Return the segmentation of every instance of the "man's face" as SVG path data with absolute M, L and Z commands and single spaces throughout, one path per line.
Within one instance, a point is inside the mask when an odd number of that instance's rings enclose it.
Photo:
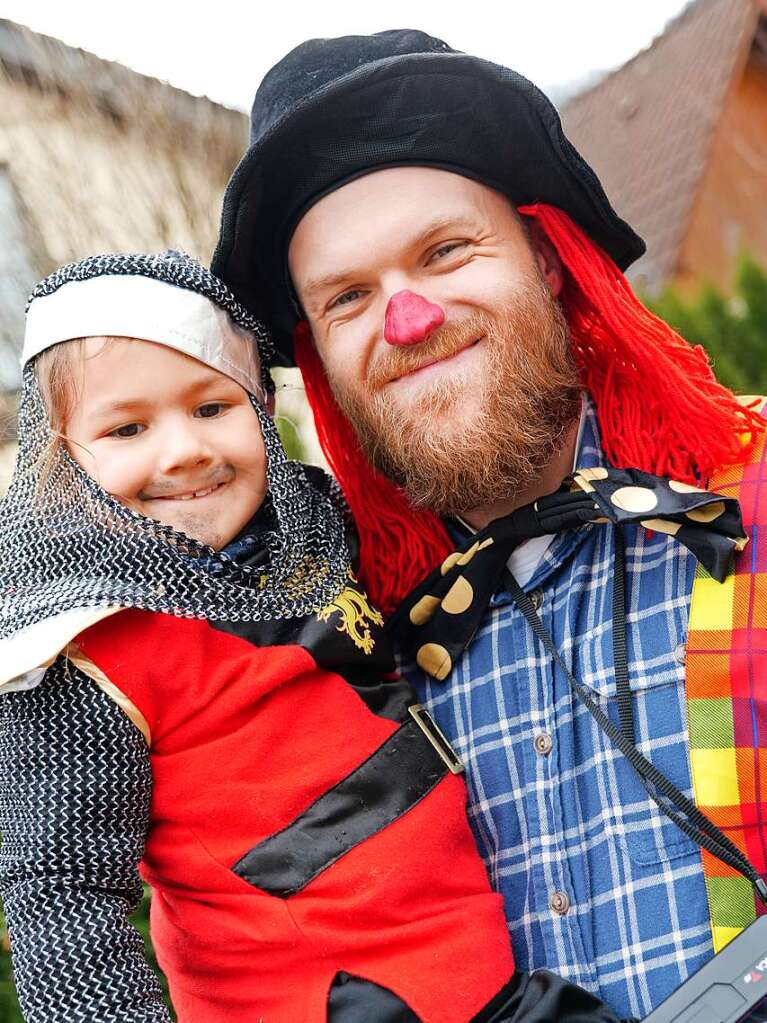
M 405 488 L 412 502 L 447 514 L 505 498 L 532 481 L 552 456 L 575 412 L 575 372 L 571 362 L 565 325 L 554 296 L 561 286 L 561 268 L 545 240 L 530 238 L 505 197 L 458 174 L 429 168 L 390 168 L 367 175 L 322 198 L 299 223 L 289 248 L 290 273 L 338 402 L 352 421 L 370 461 Z M 384 322 L 389 298 L 406 289 L 442 308 L 445 323 L 415 345 L 393 346 L 384 338 Z
M 134 339 L 86 338 L 77 405 L 64 430 L 69 450 L 75 460 L 115 498 L 142 514 L 160 521 L 218 550 L 234 538 L 261 506 L 267 487 L 265 450 L 258 418 L 246 391 L 230 378 L 196 360 L 160 344 Z

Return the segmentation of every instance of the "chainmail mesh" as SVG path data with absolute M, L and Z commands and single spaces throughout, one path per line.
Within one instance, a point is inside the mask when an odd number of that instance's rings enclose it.
M 0 887 L 11 936 L 17 990 L 26 1023 L 169 1023 L 171 1017 L 164 1005 L 160 985 L 145 960 L 142 938 L 126 919 L 139 903 L 143 891 L 137 868 L 142 857 L 149 824 L 152 777 L 146 741 L 114 702 L 61 658 L 47 671 L 44 682 L 31 692 L 0 695 L 0 827 L 3 837 L 0 853 Z
M 343 589 L 349 568 L 343 500 L 335 483 L 325 476 L 318 482 L 304 466 L 287 458 L 272 420 L 251 394 L 251 400 L 260 422 L 266 453 L 271 527 L 264 537 L 265 559 L 255 568 L 244 566 L 164 524 L 145 517 L 118 502 L 85 473 L 53 435 L 32 364 L 25 366 L 19 416 L 19 446 L 13 478 L 0 507 L 0 640 L 52 615 L 75 608 L 115 605 L 164 612 L 183 617 L 246 621 L 299 617 L 323 608 Z M 239 325 L 255 333 L 265 367 L 268 354 L 264 329 L 240 306 L 225 286 L 194 260 L 177 252 L 158 256 L 98 256 L 58 270 L 35 288 L 30 301 L 52 292 L 66 282 L 100 274 L 139 273 L 205 294 L 228 312 Z

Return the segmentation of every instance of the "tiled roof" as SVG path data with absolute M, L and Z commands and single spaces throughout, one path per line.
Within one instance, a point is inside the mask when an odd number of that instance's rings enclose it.
M 747 56 L 756 25 L 758 0 L 696 0 L 645 50 L 590 89 L 566 103 L 560 111 L 566 134 L 596 171 L 615 210 L 645 238 L 649 251 L 629 272 L 651 289 L 672 273 L 713 136 L 729 88 Z
M 166 116 L 183 126 L 192 127 L 197 131 L 211 119 L 220 133 L 222 122 L 230 121 L 238 133 L 244 115 L 201 96 L 194 96 L 161 80 L 144 75 L 116 62 L 110 61 L 9 20 L 0 18 L 0 68 L 5 75 L 22 78 L 28 84 L 34 83 L 43 91 L 56 91 L 106 110 L 115 116 L 135 117 L 135 96 L 141 93 L 145 102 L 161 106 Z

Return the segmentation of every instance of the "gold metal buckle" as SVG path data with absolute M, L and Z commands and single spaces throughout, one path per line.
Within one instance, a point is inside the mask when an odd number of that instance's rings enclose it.
M 437 725 L 426 708 L 420 704 L 412 704 L 408 709 L 410 714 L 452 774 L 464 773 L 465 768 L 448 740 Z

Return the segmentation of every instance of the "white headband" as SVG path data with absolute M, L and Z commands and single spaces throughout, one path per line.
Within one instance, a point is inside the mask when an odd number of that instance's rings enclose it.
M 110 336 L 134 338 L 163 344 L 195 359 L 232 378 L 261 402 L 265 401 L 259 354 L 255 338 L 234 323 L 226 312 L 206 297 L 194 291 L 138 275 L 102 275 L 82 281 L 68 281 L 51 294 L 33 299 L 28 311 L 22 357 L 22 365 L 55 344 L 76 338 Z

